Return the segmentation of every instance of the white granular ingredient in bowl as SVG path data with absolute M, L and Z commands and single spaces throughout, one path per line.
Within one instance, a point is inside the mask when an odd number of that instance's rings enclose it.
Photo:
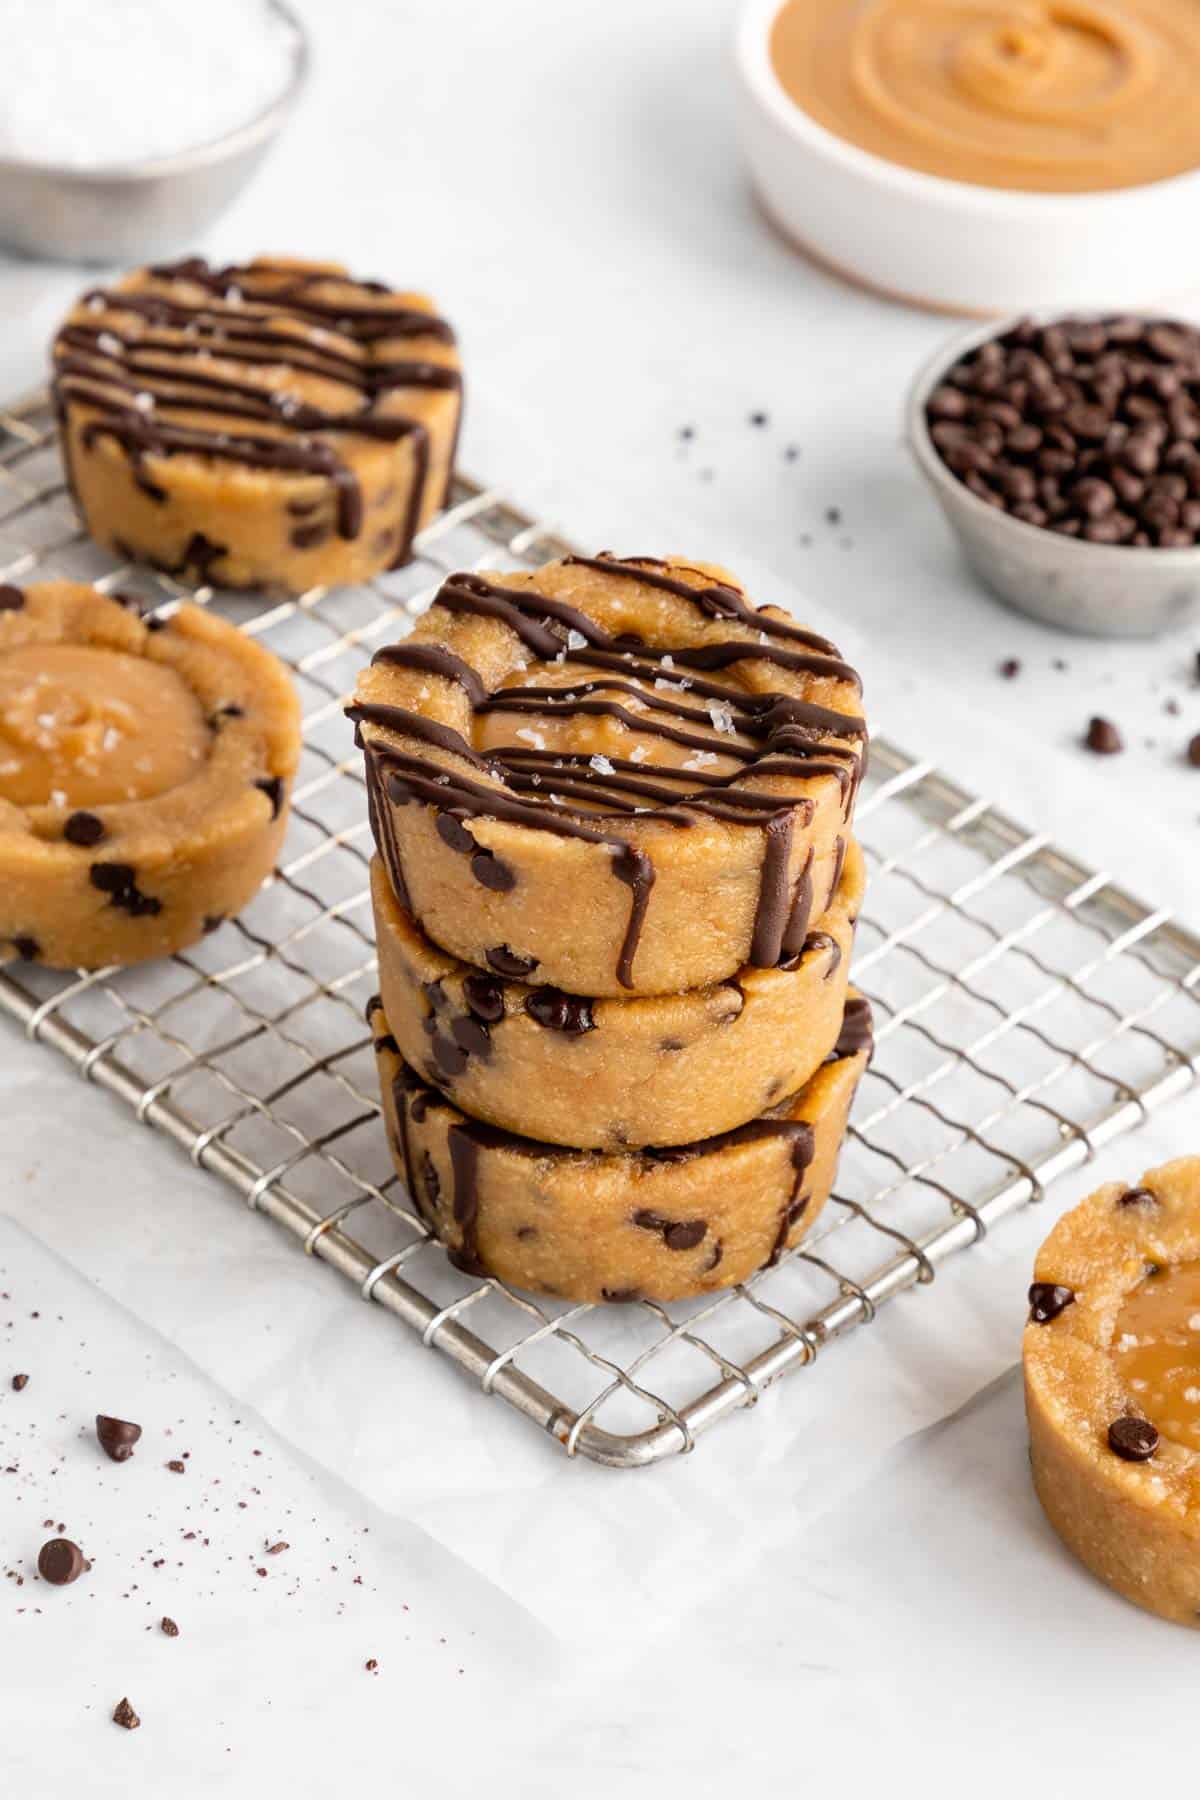
M 2 0 L 3 49 L 0 58 L 0 157 L 84 169 L 108 168 L 152 160 L 204 145 L 251 121 L 284 92 L 291 74 L 295 37 L 287 22 L 263 0 Z

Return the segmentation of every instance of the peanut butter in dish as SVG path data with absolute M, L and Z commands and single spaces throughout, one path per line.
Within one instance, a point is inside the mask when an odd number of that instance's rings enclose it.
M 1200 168 L 1200 0 L 878 0 L 787 0 L 771 28 L 770 53 L 775 73 L 791 100 L 831 133 L 894 164 L 966 183 L 1008 190 L 1079 192 L 1135 187 Z

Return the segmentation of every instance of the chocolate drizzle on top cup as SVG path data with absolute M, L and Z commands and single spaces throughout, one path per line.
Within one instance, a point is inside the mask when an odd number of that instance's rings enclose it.
M 1028 319 L 971 351 L 948 370 L 927 401 L 926 418 L 932 441 L 946 466 L 982 501 L 1026 523 L 1098 544 L 1142 548 L 1191 548 L 1200 538 L 1200 329 L 1179 322 L 1108 316 L 1100 319 L 1066 318 L 1043 326 Z

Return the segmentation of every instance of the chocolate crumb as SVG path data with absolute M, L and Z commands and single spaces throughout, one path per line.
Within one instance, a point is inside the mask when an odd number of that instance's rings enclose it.
M 1014 679 L 1021 670 L 1022 664 L 1018 658 L 1008 658 L 999 665 L 999 674 L 1006 679 Z
M 1093 716 L 1090 722 L 1083 741 L 1086 748 L 1095 753 L 1104 755 L 1120 753 L 1124 748 L 1123 740 L 1117 726 L 1103 717 Z
M 1156 1452 L 1159 1442 L 1159 1434 L 1154 1425 L 1147 1420 L 1127 1415 L 1115 1420 L 1108 1429 L 1108 1443 L 1113 1452 L 1124 1460 L 1132 1462 L 1143 1462 L 1149 1460 Z
M 40 945 L 37 939 L 31 935 L 25 934 L 20 934 L 13 937 L 11 941 L 19 957 L 25 961 L 33 961 L 37 959 L 40 953 Z
M 110 1459 L 118 1463 L 128 1460 L 142 1434 L 141 1425 L 106 1415 L 96 1415 L 95 1425 L 98 1442 Z
M 376 1658 L 373 1657 L 366 1660 L 364 1667 L 365 1671 L 375 1673 L 378 1671 L 379 1664 Z
M 139 1728 L 141 1723 L 140 1718 L 134 1710 L 127 1697 L 123 1697 L 118 1703 L 113 1712 L 112 1717 L 113 1722 L 125 1729 L 130 1730 Z
M 749 414 L 749 421 L 750 425 L 756 428 L 764 428 L 768 423 L 768 415 L 765 411 L 759 410 L 755 410 Z
M 266 1553 L 270 1555 L 277 1555 L 289 1549 L 290 1545 L 286 1541 L 280 1540 L 266 1547 Z
M 180 1629 L 178 1625 L 171 1617 L 163 1615 L 159 1626 L 163 1634 L 171 1639 L 180 1636 Z
M 1200 767 L 1200 734 L 1196 734 L 1189 742 L 1186 751 L 1187 761 L 1193 766 Z
M 11 1387 L 14 1392 L 21 1392 L 27 1386 L 30 1378 L 27 1373 L 22 1372 L 13 1375 L 11 1379 Z
M 183 1473 L 186 1469 L 186 1465 L 182 1460 L 176 1459 L 171 1459 L 164 1466 L 172 1472 Z

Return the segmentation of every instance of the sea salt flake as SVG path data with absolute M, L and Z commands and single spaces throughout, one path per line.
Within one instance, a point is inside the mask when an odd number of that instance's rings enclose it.
M 1188 1329 L 1194 1331 L 1200 1331 L 1200 1313 L 1195 1313 L 1190 1315 L 1187 1321 Z
M 103 312 L 106 308 L 106 302 L 102 294 L 93 294 L 86 302 L 88 310 L 94 313 L 98 313 Z
M 730 707 L 719 702 L 709 701 L 706 707 L 715 729 L 724 734 L 732 735 L 735 730 L 733 713 Z
M 52 789 L 50 795 L 50 800 L 51 804 L 57 807 L 62 807 L 66 805 L 68 801 L 68 797 L 65 791 L 56 789 Z
M 1137 1347 L 1139 1341 L 1136 1335 L 1128 1333 L 1123 1333 L 1118 1340 L 1116 1348 L 1120 1351 L 1126 1351 Z
M 97 339 L 97 346 L 104 355 L 111 357 L 120 356 L 122 348 L 120 340 L 109 332 L 101 332 Z
M 569 629 L 567 633 L 566 644 L 568 650 L 578 650 L 586 647 L 588 640 L 583 634 L 574 629 Z
M 224 297 L 229 304 L 236 307 L 242 305 L 244 301 L 244 296 L 242 290 L 235 285 L 226 288 Z
M 546 741 L 544 735 L 529 727 L 521 727 L 516 730 L 515 735 L 517 739 L 540 750 L 546 748 Z
M 678 693 L 683 691 L 682 684 L 666 680 L 660 677 L 656 677 L 653 685 L 656 690 Z
M 1184 1398 L 1191 1406 L 1200 1403 L 1200 1387 L 1194 1386 L 1187 1386 L 1184 1391 Z
M 635 745 L 630 752 L 630 760 L 638 764 L 642 763 L 648 759 L 649 753 L 647 749 L 641 745 Z
M 673 670 L 675 666 L 674 661 L 669 653 L 663 655 L 660 661 L 662 669 Z
M 589 762 L 591 768 L 602 775 L 612 775 L 615 771 L 613 763 L 605 756 L 597 754 L 590 757 Z
M 682 764 L 683 768 L 690 770 L 698 770 L 715 763 L 718 759 L 714 753 L 703 751 L 697 751 Z
M 155 404 L 154 397 L 150 392 L 140 391 L 134 395 L 133 405 L 141 412 L 148 413 L 154 410 Z

